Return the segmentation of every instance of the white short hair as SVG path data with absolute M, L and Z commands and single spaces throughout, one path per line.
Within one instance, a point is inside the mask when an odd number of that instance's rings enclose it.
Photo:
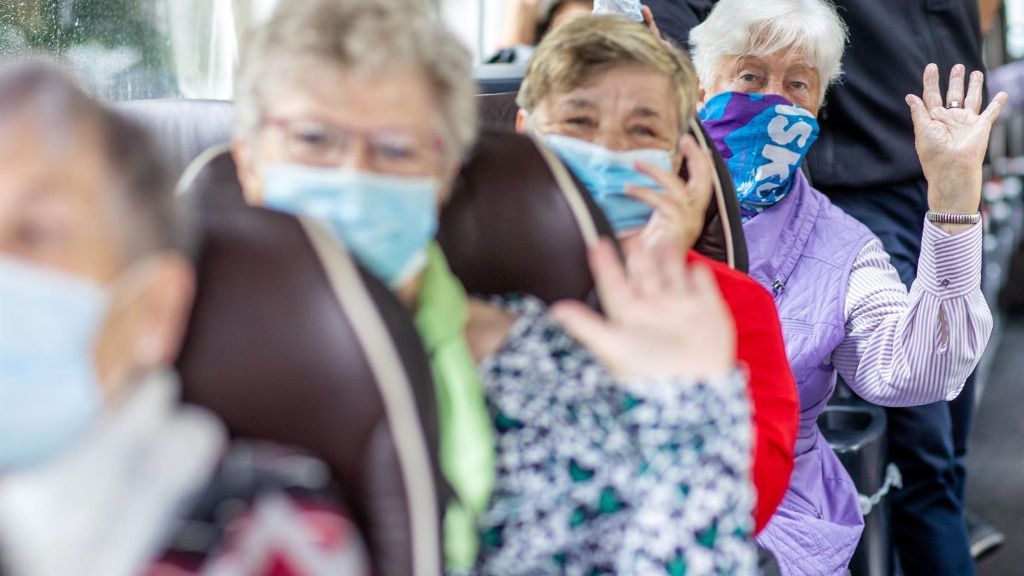
M 828 86 L 839 79 L 842 74 L 841 61 L 847 39 L 847 28 L 831 0 L 720 0 L 703 23 L 691 30 L 689 39 L 693 61 L 701 82 L 706 90 L 713 85 L 723 57 L 764 56 L 786 49 L 800 51 L 812 62 L 822 81 L 820 98 L 823 99 Z

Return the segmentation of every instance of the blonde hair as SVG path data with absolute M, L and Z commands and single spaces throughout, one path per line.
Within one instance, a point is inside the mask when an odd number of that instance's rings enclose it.
M 236 134 L 245 136 L 259 129 L 269 94 L 279 83 L 300 82 L 295 70 L 309 70 L 301 65 L 311 61 L 332 63 L 349 71 L 367 75 L 387 71 L 420 74 L 429 82 L 440 118 L 440 126 L 446 141 L 456 154 L 449 160 L 457 162 L 464 157 L 475 142 L 478 124 L 471 55 L 461 42 L 438 21 L 423 0 L 300 0 L 280 3 L 268 22 L 256 30 L 246 42 L 236 80 Z
M 712 85 L 724 57 L 765 56 L 784 50 L 800 52 L 812 62 L 822 81 L 819 97 L 822 101 L 829 86 L 842 76 L 841 61 L 848 35 L 847 28 L 831 0 L 720 0 L 703 23 L 691 30 L 689 37 L 692 57 L 702 84 L 709 89 Z
M 697 100 L 697 83 L 695 71 L 684 53 L 662 42 L 643 25 L 618 16 L 606 15 L 592 15 L 580 17 L 550 33 L 540 44 L 530 61 L 516 101 L 519 107 L 530 113 L 542 100 L 553 94 L 563 94 L 578 88 L 602 72 L 622 66 L 639 66 L 659 72 L 668 77 L 678 98 L 680 129 L 685 132 L 694 113 Z

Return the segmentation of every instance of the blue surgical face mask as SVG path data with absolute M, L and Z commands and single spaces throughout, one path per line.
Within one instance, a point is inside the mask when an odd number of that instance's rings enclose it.
M 637 171 L 635 165 L 638 161 L 672 172 L 672 160 L 669 151 L 658 149 L 646 149 L 617 152 L 582 140 L 555 134 L 544 135 L 545 142 L 573 172 L 587 188 L 608 219 L 615 231 L 619 233 L 644 226 L 653 214 L 653 208 L 644 202 L 635 199 L 626 193 L 627 187 L 631 185 L 661 190 L 659 184 L 648 176 Z
M 0 256 L 0 471 L 43 462 L 73 444 L 93 421 L 101 408 L 102 396 L 93 358 L 97 335 L 109 306 L 109 295 L 102 286 L 85 280 L 6 257 Z
M 434 178 L 393 177 L 374 173 L 293 165 L 277 165 L 267 169 L 264 175 L 264 202 L 271 208 L 324 221 L 358 260 L 379 278 L 393 288 L 399 286 L 420 272 L 426 263 L 426 251 L 438 228 L 437 205 L 440 183 Z

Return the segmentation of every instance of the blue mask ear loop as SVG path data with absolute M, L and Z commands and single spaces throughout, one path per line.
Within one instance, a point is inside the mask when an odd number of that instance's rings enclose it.
M 545 143 L 541 134 L 531 131 L 526 134 L 531 140 L 549 168 L 559 188 L 569 205 L 584 241 L 588 248 L 596 246 L 599 240 L 597 229 L 583 198 L 584 192 L 577 187 L 570 171 L 553 151 L 549 149 Z

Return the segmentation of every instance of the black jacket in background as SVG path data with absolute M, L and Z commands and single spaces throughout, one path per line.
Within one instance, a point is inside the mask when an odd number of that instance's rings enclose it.
M 651 9 L 663 37 L 674 42 L 679 47 L 688 50 L 688 38 L 690 30 L 704 20 L 717 0 L 642 0 L 642 3 Z
M 868 188 L 924 178 L 914 146 L 913 126 L 909 109 L 904 100 L 907 93 L 921 94 L 923 68 L 930 62 L 938 63 L 944 98 L 949 71 L 955 63 L 964 63 L 969 71 L 984 70 L 977 0 L 838 0 L 840 13 L 850 29 L 850 41 L 843 58 L 845 73 L 842 83 L 831 88 L 819 117 L 822 127 L 821 136 L 808 155 L 807 164 L 814 187 L 836 194 L 836 188 Z
M 836 0 L 840 13 L 850 29 L 850 41 L 844 54 L 845 79 L 830 89 L 819 117 L 823 129 L 807 160 L 807 167 L 815 187 L 835 193 L 837 188 L 869 188 L 923 178 L 914 146 L 912 122 L 904 97 L 909 93 L 920 94 L 922 70 L 930 61 L 940 65 L 943 96 L 950 67 L 961 62 L 970 70 L 983 70 L 980 27 L 977 0 Z M 690 31 L 707 13 L 715 0 L 647 0 L 664 35 L 684 46 Z

